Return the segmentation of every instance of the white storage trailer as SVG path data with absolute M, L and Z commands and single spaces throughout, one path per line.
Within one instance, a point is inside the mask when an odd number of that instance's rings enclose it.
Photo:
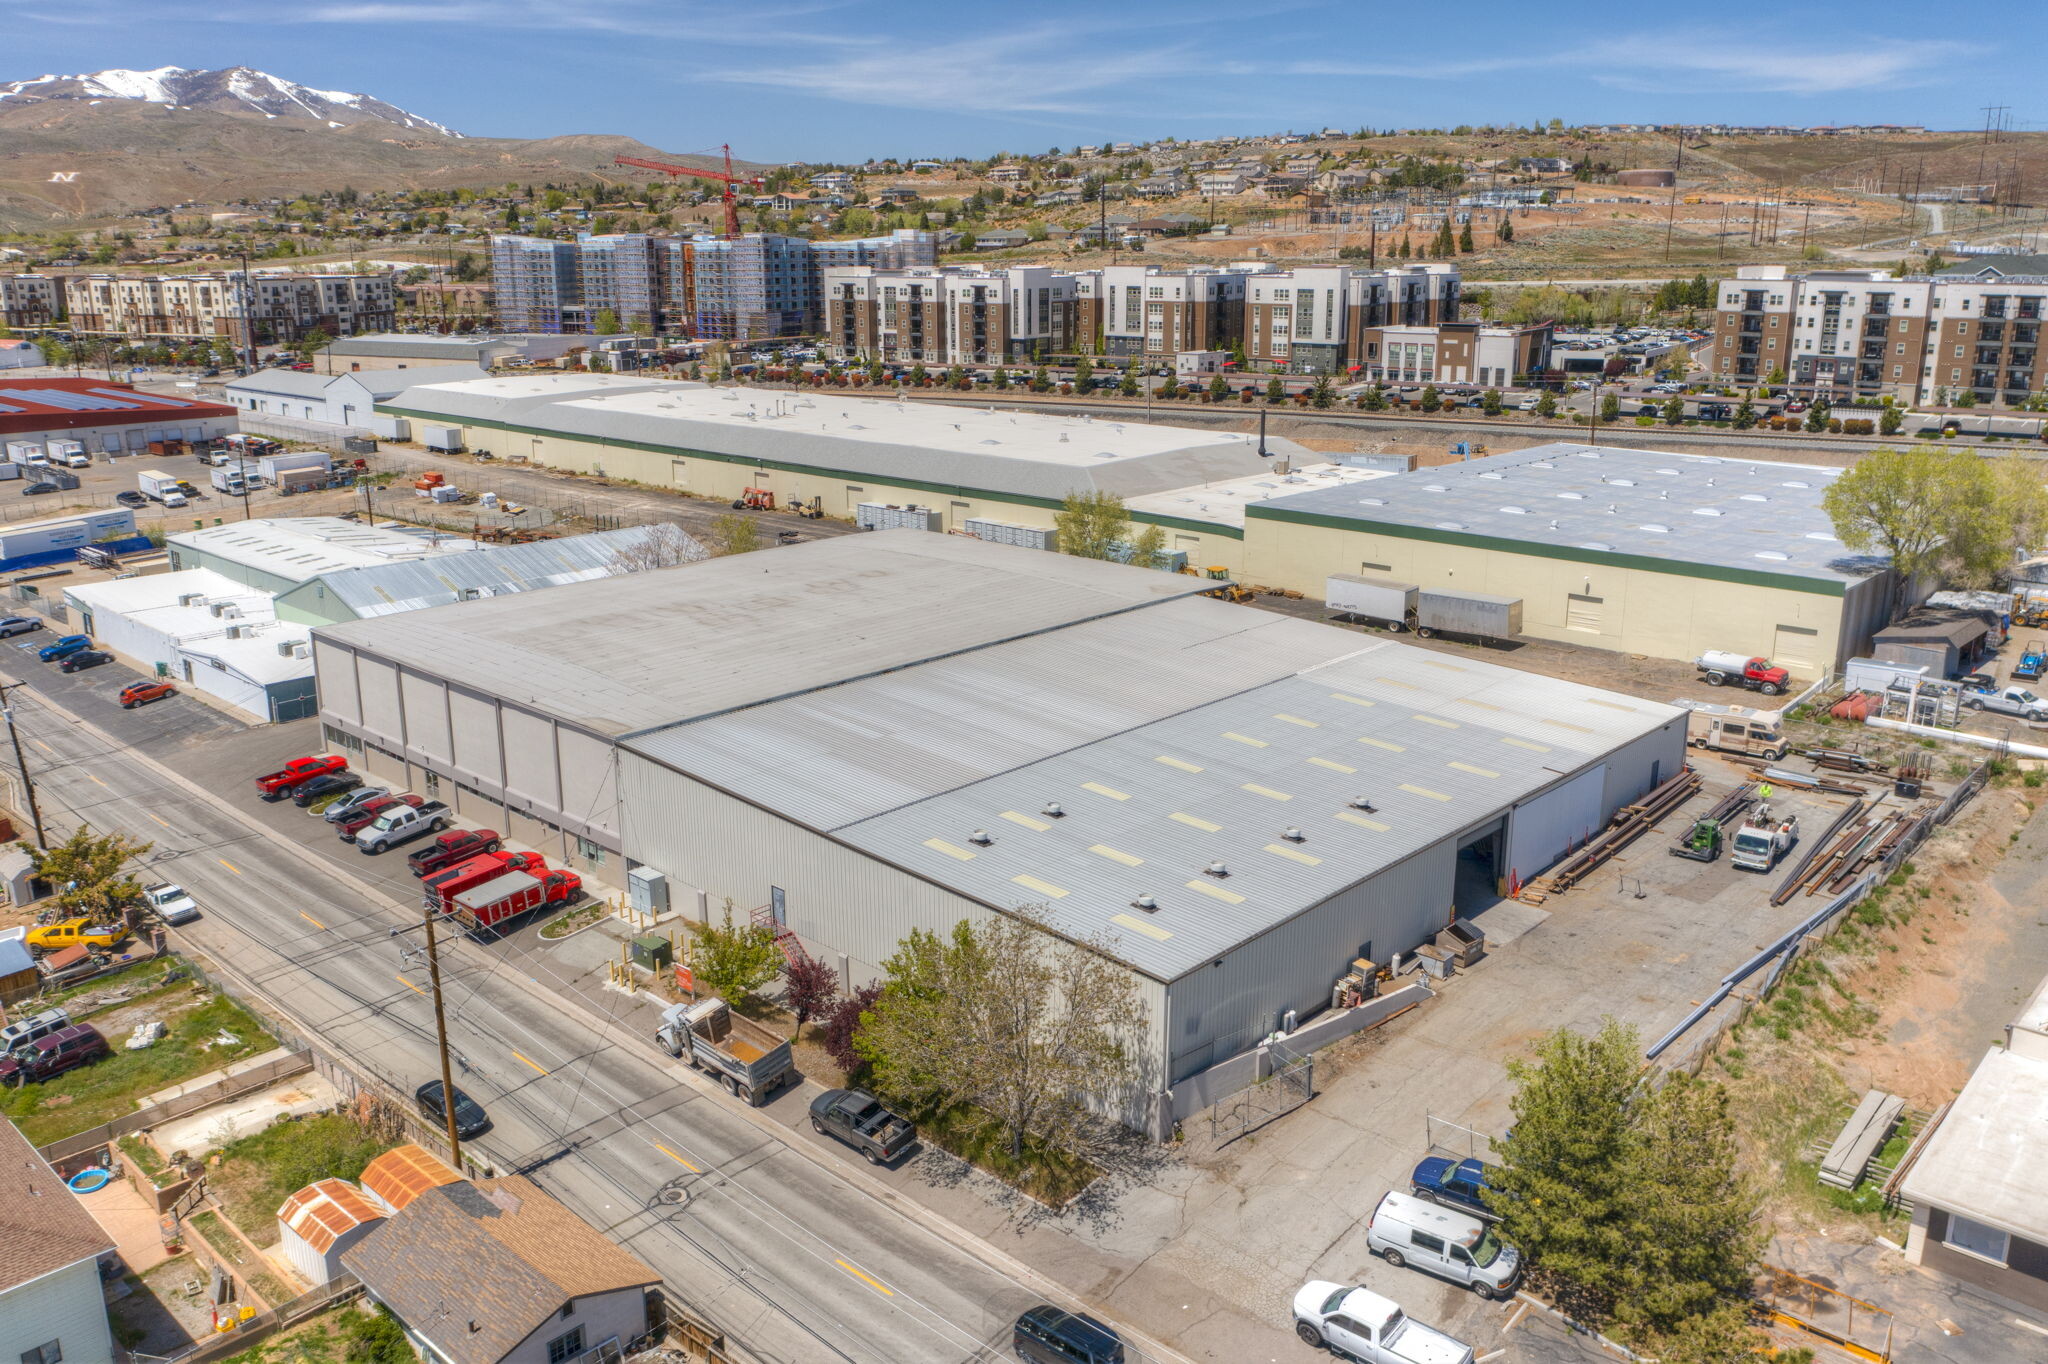
M 1417 633 L 1425 639 L 1446 633 L 1484 639 L 1507 639 L 1521 633 L 1522 599 L 1478 593 L 1435 590 L 1419 592 L 1417 603 Z
M 257 460 L 254 471 L 262 481 L 276 487 L 281 494 L 324 488 L 331 477 L 332 456 L 324 450 L 303 450 L 268 454 Z
M 458 452 L 462 447 L 462 428 L 457 426 L 424 424 L 420 426 L 420 441 L 429 448 L 446 452 Z
M 1325 600 L 1329 612 L 1378 622 L 1397 632 L 1415 625 L 1417 616 L 1418 585 L 1360 575 L 1340 574 L 1327 577 Z

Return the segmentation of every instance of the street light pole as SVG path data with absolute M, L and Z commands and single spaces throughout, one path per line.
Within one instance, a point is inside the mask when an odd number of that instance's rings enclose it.
M 5 699 L 8 689 L 17 689 L 24 684 L 18 683 L 0 685 L 0 715 L 5 718 L 14 753 L 21 776 L 38 847 L 47 851 L 47 843 L 33 783 L 28 771 L 12 708 Z

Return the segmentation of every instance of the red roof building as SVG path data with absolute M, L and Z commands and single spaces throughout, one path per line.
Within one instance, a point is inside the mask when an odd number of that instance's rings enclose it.
M 46 378 L 0 377 L 0 436 L 19 439 L 49 436 L 83 440 L 94 453 L 143 448 L 152 439 L 206 439 L 238 430 L 237 409 L 226 404 L 138 391 L 131 385 L 91 378 Z

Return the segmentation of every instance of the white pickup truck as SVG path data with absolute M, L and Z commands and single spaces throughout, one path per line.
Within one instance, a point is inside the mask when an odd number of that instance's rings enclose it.
M 417 806 L 399 805 L 385 811 L 354 836 L 357 850 L 366 854 L 376 854 L 430 832 L 437 833 L 449 827 L 452 821 L 452 813 L 444 802 L 430 801 Z
M 2030 721 L 2048 720 L 2048 702 L 2028 689 L 2016 686 L 2008 686 L 1997 692 L 1965 692 L 1961 699 L 1965 708 L 2015 716 Z
M 1395 1302 L 1363 1288 L 1313 1280 L 1297 1292 L 1293 1305 L 1297 1336 L 1305 1343 L 1328 1348 L 1337 1354 L 1370 1364 L 1474 1364 L 1474 1349 L 1429 1326 L 1408 1317 Z

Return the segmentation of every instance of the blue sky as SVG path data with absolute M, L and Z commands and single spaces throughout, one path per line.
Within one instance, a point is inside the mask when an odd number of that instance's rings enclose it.
M 0 0 L 0 79 L 125 67 L 248 65 L 319 88 L 364 91 L 472 135 L 524 137 L 577 132 L 625 133 L 677 153 L 730 141 L 737 154 L 763 160 L 851 160 L 873 155 L 991 154 L 1097 142 L 1333 126 L 1431 126 L 1510 121 L 1914 122 L 1947 129 L 1982 126 L 1982 105 L 2026 98 L 2020 57 L 2048 34 L 2039 0 L 1983 0 L 1956 38 L 1925 35 L 1933 12 L 1920 0 L 1872 0 L 1839 12 L 1808 49 L 1796 16 L 1691 17 L 1645 4 L 1534 5 L 1482 0 L 1440 7 L 1369 0 L 1265 4 L 1078 0 L 990 6 L 861 0 L 705 3 L 676 0 Z M 2016 107 L 2013 127 L 2041 111 Z

